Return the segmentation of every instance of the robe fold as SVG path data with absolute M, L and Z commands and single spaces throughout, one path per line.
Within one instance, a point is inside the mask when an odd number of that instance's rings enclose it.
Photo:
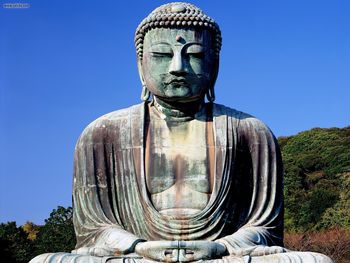
M 73 191 L 74 223 L 77 239 L 77 249 L 88 247 L 103 247 L 122 254 L 132 251 L 136 243 L 142 240 L 203 240 L 218 241 L 224 243 L 231 254 L 237 249 L 259 245 L 275 246 L 283 246 L 283 176 L 281 156 L 277 142 L 270 130 L 259 120 L 249 115 L 218 104 L 206 104 L 206 107 L 212 107 L 215 155 L 214 180 L 213 190 L 207 206 L 199 213 L 179 219 L 160 214 L 153 206 L 146 186 L 145 169 L 145 119 L 148 113 L 147 102 L 125 109 L 116 111 L 100 117 L 86 128 L 77 142 L 74 160 L 74 182 Z

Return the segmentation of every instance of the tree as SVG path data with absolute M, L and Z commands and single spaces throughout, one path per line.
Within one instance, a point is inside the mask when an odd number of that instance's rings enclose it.
M 0 224 L 0 257 L 2 262 L 11 263 L 26 263 L 33 257 L 34 251 L 34 245 L 32 241 L 27 238 L 27 235 L 21 227 L 17 227 L 16 222 L 9 222 L 5 224 L 4 223 Z
M 34 224 L 33 222 L 27 221 L 22 227 L 23 231 L 29 236 L 27 238 L 32 241 L 36 241 L 35 240 L 39 231 L 40 227 Z
M 76 242 L 73 224 L 72 218 L 73 212 L 72 207 L 65 208 L 59 205 L 58 208 L 52 211 L 49 218 L 45 220 L 45 224 L 40 230 L 37 236 L 36 241 L 36 254 L 39 254 L 51 252 L 69 252 L 73 250 Z
M 326 129 L 316 128 L 302 132 L 294 136 L 284 137 L 279 138 L 284 163 L 285 173 L 284 183 L 285 187 L 284 191 L 285 201 L 285 226 L 287 230 L 291 230 L 302 231 L 310 229 L 316 230 L 329 228 L 336 226 L 349 227 L 350 218 L 349 209 L 349 199 L 347 183 L 349 179 L 350 163 L 350 126 L 343 128 L 336 128 Z

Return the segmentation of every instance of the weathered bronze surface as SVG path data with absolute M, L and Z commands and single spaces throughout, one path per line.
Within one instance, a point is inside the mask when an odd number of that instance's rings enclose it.
M 104 115 L 89 125 L 81 135 L 76 146 L 74 161 L 74 186 L 73 190 L 74 222 L 77 239 L 76 249 L 70 253 L 51 253 L 38 256 L 32 262 L 131 262 L 186 262 L 197 261 L 220 262 L 332 262 L 328 257 L 316 253 L 287 251 L 283 246 L 283 202 L 282 163 L 278 145 L 271 131 L 259 120 L 245 113 L 214 103 L 214 86 L 218 71 L 221 34 L 218 25 L 195 6 L 185 3 L 172 3 L 160 7 L 150 14 L 138 27 L 135 38 L 140 76 L 143 87 L 141 96 L 145 103 Z

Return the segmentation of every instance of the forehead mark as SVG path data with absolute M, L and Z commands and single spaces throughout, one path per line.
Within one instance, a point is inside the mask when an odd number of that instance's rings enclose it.
M 185 40 L 182 36 L 178 35 L 175 37 L 175 38 L 177 42 L 184 44 L 185 44 L 186 41 Z

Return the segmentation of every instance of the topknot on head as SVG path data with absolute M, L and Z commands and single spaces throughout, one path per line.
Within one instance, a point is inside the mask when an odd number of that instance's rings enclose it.
M 150 30 L 156 28 L 171 28 L 182 27 L 207 29 L 212 32 L 214 39 L 214 53 L 218 58 L 221 48 L 222 40 L 220 28 L 216 22 L 210 17 L 203 13 L 203 11 L 194 5 L 189 3 L 179 2 L 173 2 L 160 6 L 150 13 L 138 26 L 135 33 L 135 44 L 138 58 L 141 62 L 143 54 L 143 43 L 146 33 Z

